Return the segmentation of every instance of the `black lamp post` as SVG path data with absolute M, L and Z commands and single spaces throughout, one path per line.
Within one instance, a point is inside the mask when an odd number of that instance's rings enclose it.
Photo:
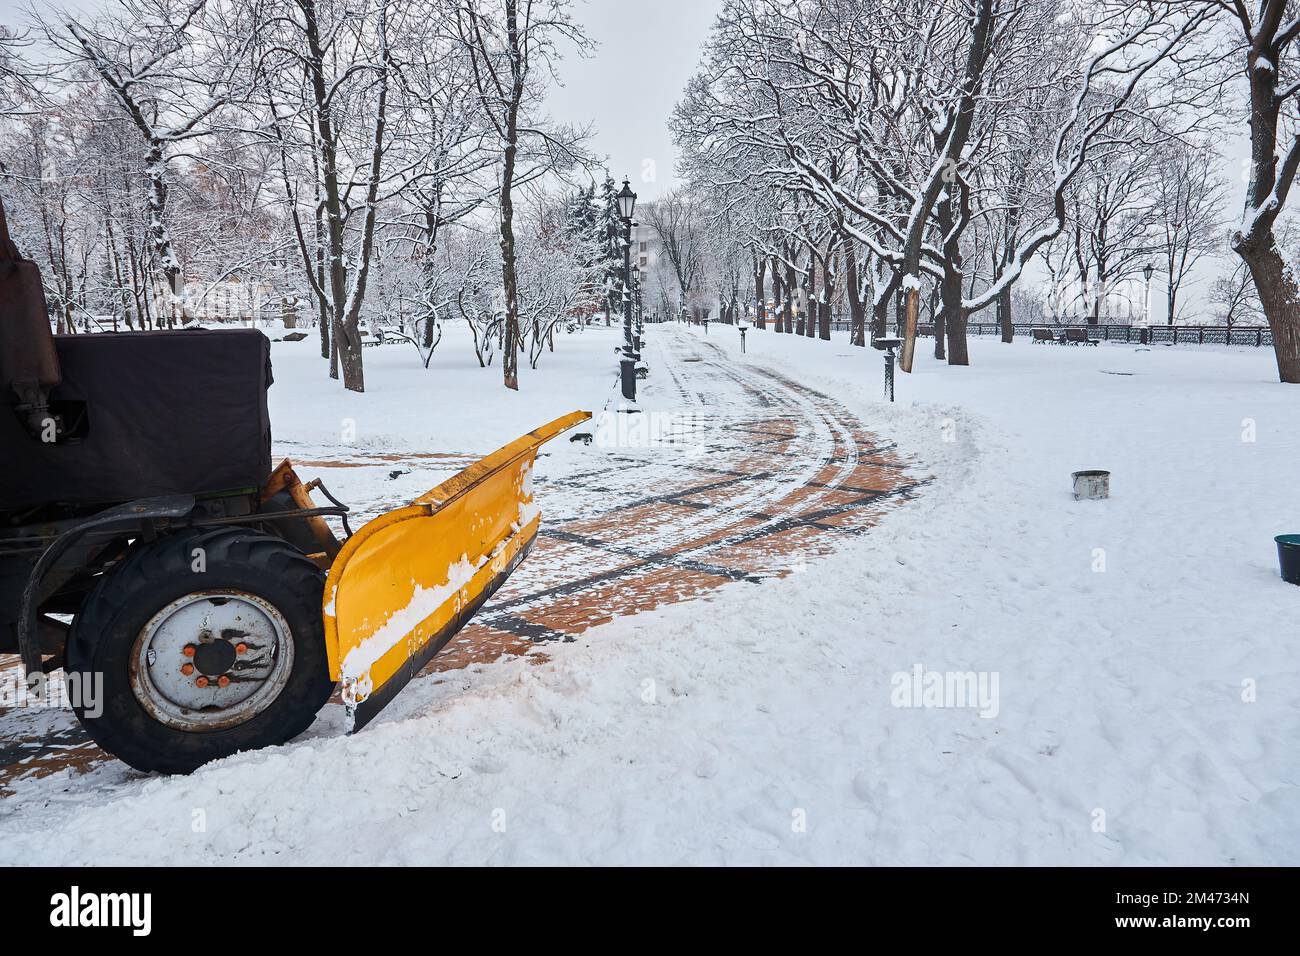
M 636 193 L 631 190 L 629 181 L 625 178 L 622 189 L 616 196 L 619 214 L 624 220 L 626 230 L 623 283 L 624 330 L 625 336 L 624 349 L 621 361 L 621 384 L 623 397 L 634 402 L 636 398 L 636 387 L 635 364 L 632 334 L 632 319 L 631 274 L 632 214 L 635 207 Z
M 1143 273 L 1145 281 L 1144 292 L 1144 322 L 1149 328 L 1150 324 L 1150 291 L 1151 281 L 1154 270 L 1154 266 L 1149 262 L 1143 269 Z M 1170 316 L 1168 322 L 1172 325 L 1172 316 Z

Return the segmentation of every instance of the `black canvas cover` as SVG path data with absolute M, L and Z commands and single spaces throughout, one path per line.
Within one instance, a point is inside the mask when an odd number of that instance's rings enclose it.
M 55 444 L 44 443 L 28 433 L 13 410 L 0 404 L 0 511 L 48 503 L 107 504 L 148 496 L 210 492 L 260 486 L 271 471 L 267 389 L 272 382 L 268 338 L 254 329 L 81 334 L 55 337 L 63 381 L 51 394 L 51 408 L 61 415 L 72 439 Z

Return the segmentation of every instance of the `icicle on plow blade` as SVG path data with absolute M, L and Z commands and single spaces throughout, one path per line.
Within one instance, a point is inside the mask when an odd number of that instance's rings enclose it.
M 539 446 L 591 416 L 581 410 L 550 422 L 490 454 L 407 505 L 374 518 L 350 537 L 331 565 L 323 596 L 323 617 L 331 677 L 341 684 L 348 733 L 369 723 L 472 617 L 481 605 L 499 588 L 532 548 L 538 532 L 541 511 L 533 504 L 532 471 Z

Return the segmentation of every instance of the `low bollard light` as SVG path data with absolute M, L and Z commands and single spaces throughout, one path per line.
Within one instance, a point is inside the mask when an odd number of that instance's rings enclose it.
M 636 401 L 636 361 L 630 357 L 625 357 L 620 361 L 621 383 L 621 391 L 624 398 L 631 401 Z
M 884 382 L 884 393 L 890 402 L 894 402 L 894 381 L 895 351 L 903 343 L 901 338 L 878 338 L 873 341 L 874 346 L 884 350 L 885 375 Z

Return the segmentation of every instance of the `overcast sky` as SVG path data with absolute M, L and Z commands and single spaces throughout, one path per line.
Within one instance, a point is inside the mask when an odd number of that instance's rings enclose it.
M 673 185 L 676 156 L 666 122 L 694 67 L 711 25 L 721 5 L 720 0 L 653 0 L 644 4 L 627 0 L 579 0 L 574 13 L 598 46 L 592 58 L 568 57 L 560 69 L 565 86 L 551 96 L 551 110 L 557 119 L 594 122 L 597 131 L 593 146 L 597 154 L 609 156 L 609 171 L 619 179 L 630 177 L 639 197 L 650 198 Z

